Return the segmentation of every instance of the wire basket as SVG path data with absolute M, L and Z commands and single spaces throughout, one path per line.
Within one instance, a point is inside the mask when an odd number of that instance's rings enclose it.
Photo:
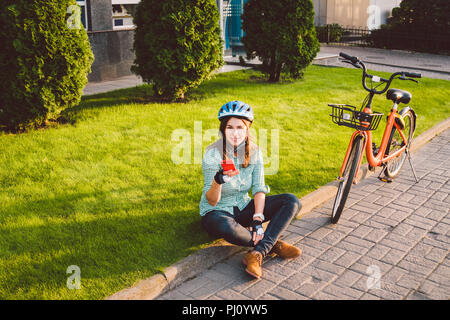
M 332 109 L 332 114 L 330 114 L 333 122 L 339 125 L 342 125 L 359 130 L 365 131 L 370 130 L 376 130 L 378 126 L 383 115 L 383 113 L 373 112 L 375 113 L 370 114 L 358 111 L 356 111 L 356 107 L 344 104 L 328 104 Z

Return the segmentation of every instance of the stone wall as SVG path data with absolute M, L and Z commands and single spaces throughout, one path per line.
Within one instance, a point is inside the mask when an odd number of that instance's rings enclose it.
M 130 67 L 133 63 L 135 56 L 132 51 L 134 36 L 134 30 L 111 30 L 107 31 L 89 31 L 88 35 L 95 58 L 92 68 L 92 72 L 89 74 L 88 79 L 91 82 L 97 82 L 116 78 L 131 75 Z

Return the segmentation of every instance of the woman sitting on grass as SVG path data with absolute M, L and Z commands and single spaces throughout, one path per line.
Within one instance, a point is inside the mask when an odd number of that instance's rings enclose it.
M 253 247 L 244 257 L 243 262 L 246 267 L 246 272 L 259 279 L 262 274 L 262 260 L 266 255 L 274 253 L 283 258 L 290 259 L 298 257 L 301 252 L 298 248 L 278 239 L 281 234 L 300 210 L 301 205 L 297 197 L 290 193 L 268 196 L 269 188 L 264 182 L 264 168 L 262 154 L 257 145 L 249 141 L 249 130 L 253 120 L 253 112 L 250 106 L 240 101 L 231 101 L 221 107 L 219 114 L 221 139 L 207 147 L 202 163 L 204 179 L 204 186 L 200 204 L 200 214 L 202 218 L 202 225 L 210 235 L 216 238 L 222 238 L 235 245 Z M 222 160 L 232 160 L 236 170 L 223 171 L 221 164 Z M 266 221 L 270 221 L 265 231 L 261 224 Z M 249 198 L 248 192 L 251 188 L 254 199 Z

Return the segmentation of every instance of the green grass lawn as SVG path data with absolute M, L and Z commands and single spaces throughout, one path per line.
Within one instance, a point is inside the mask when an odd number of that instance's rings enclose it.
M 248 102 L 255 110 L 254 130 L 266 129 L 269 134 L 275 129 L 279 130 L 279 166 L 277 174 L 266 176 L 266 182 L 271 188 L 271 194 L 290 192 L 300 197 L 333 180 L 337 176 L 352 129 L 332 124 L 327 103 L 345 103 L 360 106 L 365 93 L 361 86 L 361 71 L 352 69 L 310 66 L 302 80 L 271 85 L 261 80 L 261 73 L 251 70 L 220 74 L 188 95 L 189 102 L 166 104 L 148 102 L 149 87 L 145 86 L 85 97 L 80 105 L 68 113 L 74 123 L 17 135 L 0 134 L 0 299 L 101 299 L 152 275 L 213 241 L 201 229 L 198 205 L 203 185 L 201 163 L 194 163 L 194 122 L 201 121 L 203 133 L 210 129 L 218 129 L 217 113 L 223 103 L 236 99 Z M 450 116 L 450 82 L 442 80 L 421 79 L 419 84 L 397 81 L 392 86 L 410 91 L 413 96 L 411 105 L 418 114 L 417 135 Z M 192 151 L 190 164 L 173 164 L 171 154 L 179 141 L 172 141 L 172 132 L 184 128 L 191 136 Z M 69 265 L 78 265 L 81 271 L 81 290 L 69 290 L 66 285 L 67 277 L 66 270 Z M 388 113 L 391 103 L 381 96 L 374 100 L 374 110 Z M 379 140 L 383 130 L 378 128 L 375 137 Z M 213 140 L 201 142 L 203 149 Z

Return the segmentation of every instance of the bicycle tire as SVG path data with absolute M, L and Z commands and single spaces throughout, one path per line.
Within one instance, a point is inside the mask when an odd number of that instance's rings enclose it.
M 336 224 L 340 218 L 342 213 L 349 193 L 356 173 L 362 151 L 363 140 L 363 136 L 356 136 L 353 142 L 352 148 L 349 155 L 343 174 L 342 180 L 339 182 L 338 189 L 335 199 L 332 211 L 331 220 L 331 224 Z
M 389 178 L 394 178 L 398 175 L 404 164 L 407 156 L 406 152 L 403 152 L 397 157 L 387 162 L 385 167 L 384 174 Z M 403 132 L 407 138 L 407 147 L 409 147 L 413 134 L 415 126 L 415 119 L 410 109 L 405 112 L 402 110 L 400 113 L 403 119 L 405 124 Z M 388 141 L 388 146 L 386 150 L 386 155 L 392 154 L 400 148 L 402 148 L 405 144 L 398 131 L 394 126 Z

